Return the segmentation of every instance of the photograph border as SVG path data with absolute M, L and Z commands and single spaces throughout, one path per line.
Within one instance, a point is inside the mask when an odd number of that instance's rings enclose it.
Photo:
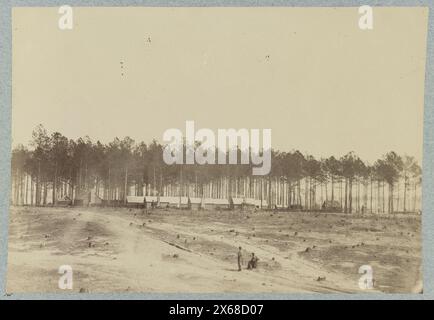
M 238 300 L 247 299 L 264 300 L 268 299 L 277 300 L 291 299 L 296 300 L 306 299 L 311 300 L 335 300 L 340 299 L 351 300 L 355 299 L 378 300 L 403 299 L 409 300 L 434 299 L 434 152 L 434 72 L 433 68 L 434 50 L 434 0 L 392 0 L 374 1 L 370 0 L 362 1 L 354 0 L 340 1 L 314 0 L 310 1 L 292 0 L 271 1 L 261 0 L 250 1 L 236 0 L 227 1 L 223 0 L 201 0 L 197 1 L 167 0 L 158 1 L 152 0 L 92 0 L 88 1 L 76 0 L 38 0 L 34 1 L 26 0 L 0 0 L 0 211 L 0 299 L 80 299 L 117 299 L 152 300 L 156 299 L 193 300 L 221 299 Z M 429 7 L 424 102 L 423 162 L 422 179 L 422 230 L 423 294 L 364 293 L 344 294 L 330 293 L 179 293 L 68 293 L 15 293 L 8 295 L 6 291 L 7 262 L 8 254 L 8 237 L 11 167 L 11 117 L 12 95 L 12 42 L 11 19 L 12 7 L 59 7 L 63 5 L 69 5 L 73 7 L 124 7 L 128 6 L 147 7 L 358 7 L 364 5 L 387 7 Z

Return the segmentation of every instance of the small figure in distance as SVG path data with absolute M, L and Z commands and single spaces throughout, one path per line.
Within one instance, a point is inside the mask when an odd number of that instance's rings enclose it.
M 240 246 L 237 254 L 238 270 L 239 271 L 243 270 L 241 268 L 241 266 L 243 261 L 241 260 L 243 260 L 242 257 L 242 247 Z

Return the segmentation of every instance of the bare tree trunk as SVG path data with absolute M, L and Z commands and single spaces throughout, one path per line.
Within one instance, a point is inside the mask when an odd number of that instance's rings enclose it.
M 352 178 L 350 178 L 349 181 L 349 213 L 352 213 L 352 206 L 353 202 L 352 195 L 353 184 L 352 183 Z
M 153 196 L 157 195 L 155 194 L 156 192 L 156 179 L 155 164 L 153 167 L 153 187 L 152 185 L 153 192 Z
M 413 211 L 416 212 L 416 207 L 417 191 L 417 184 L 418 183 L 414 182 L 414 196 L 413 207 Z
M 333 204 L 334 200 L 334 178 L 332 175 L 331 180 L 331 201 Z
M 348 196 L 347 197 L 348 191 L 348 180 L 349 179 L 345 178 L 345 201 L 344 212 L 347 213 L 348 213 L 348 204 L 347 200 Z
M 52 201 L 53 205 L 56 205 L 57 203 L 57 198 L 56 200 L 57 194 L 56 196 L 57 189 L 56 191 L 57 185 L 57 161 L 55 165 L 55 170 L 53 180 L 53 184 L 52 197 Z
M 404 180 L 404 191 L 403 198 L 404 196 L 403 205 L 403 210 L 405 214 L 406 212 L 406 205 L 407 191 L 407 187 L 408 179 L 406 174 L 405 173 Z
M 360 213 L 362 212 L 363 208 L 364 199 L 363 196 L 363 184 L 358 178 L 357 183 L 357 212 Z
M 30 205 L 33 206 L 34 204 L 34 194 L 33 189 L 34 191 L 33 184 L 33 178 L 34 177 L 30 176 Z
M 271 175 L 269 175 L 268 180 L 268 208 L 271 209 L 271 200 L 272 202 L 271 193 Z
M 389 200 L 390 198 L 390 207 L 389 211 L 391 211 L 388 213 L 394 213 L 394 203 L 393 199 L 394 187 L 392 182 L 390 185 Z
M 41 168 L 40 159 L 38 162 L 38 174 L 37 176 L 35 189 L 36 196 L 35 198 L 36 206 L 39 206 L 40 204 L 40 190 L 41 188 L 40 183 L 41 176 L 40 178 L 41 172 Z
M 43 199 L 43 205 L 45 206 L 47 203 L 47 183 L 45 180 L 44 184 L 44 188 Z
M 287 202 L 288 206 L 286 207 L 290 208 L 292 204 L 292 190 L 291 181 L 288 179 L 287 199 Z
M 399 186 L 399 182 L 398 180 L 397 187 L 397 196 L 396 205 L 396 209 L 394 206 L 394 208 L 398 213 L 399 211 L 399 206 L 400 200 L 399 191 L 400 193 Z
M 128 185 L 128 166 L 126 166 L 125 171 L 124 189 L 124 205 L 128 204 L 127 203 Z
M 28 203 L 28 179 L 29 181 L 28 177 L 29 177 L 27 173 L 25 176 L 25 205 L 29 204 Z

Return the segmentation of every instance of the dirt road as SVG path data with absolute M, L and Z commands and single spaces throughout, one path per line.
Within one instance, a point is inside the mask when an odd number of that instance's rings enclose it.
M 7 292 L 60 292 L 58 268 L 62 265 L 70 265 L 73 270 L 73 291 L 78 292 L 249 292 L 361 292 L 358 283 L 360 265 L 368 264 L 373 266 L 376 285 L 372 291 L 397 292 L 411 292 L 417 290 L 420 278 L 420 221 L 418 217 L 392 219 L 375 217 L 365 218 L 343 219 L 342 215 L 285 214 L 226 212 L 201 212 L 156 210 L 145 212 L 141 210 L 69 208 L 11 208 L 10 219 Z M 236 256 L 238 246 L 242 246 L 245 265 L 252 251 L 260 258 L 258 269 L 237 271 Z

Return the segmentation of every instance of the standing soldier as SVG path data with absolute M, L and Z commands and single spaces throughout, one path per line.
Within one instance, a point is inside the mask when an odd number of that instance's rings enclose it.
M 242 259 L 242 248 L 240 245 L 239 250 L 237 255 L 238 267 L 238 271 L 239 271 L 243 270 L 241 269 Z

